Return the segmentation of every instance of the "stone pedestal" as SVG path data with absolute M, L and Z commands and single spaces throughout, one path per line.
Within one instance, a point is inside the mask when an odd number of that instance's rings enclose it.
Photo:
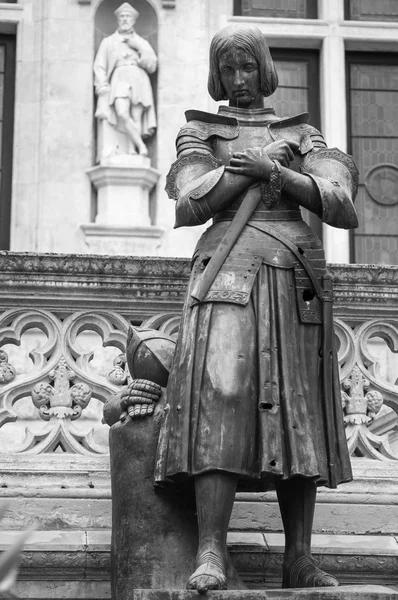
M 158 254 L 158 248 L 163 231 L 151 224 L 149 193 L 156 183 L 159 177 L 158 171 L 151 167 L 149 158 L 137 155 L 119 154 L 114 154 L 102 159 L 100 164 L 88 170 L 88 175 L 97 192 L 97 214 L 94 223 L 81 225 L 86 247 L 89 252 L 103 254 L 117 254 L 154 255 Z
M 160 426 L 159 420 L 155 413 L 155 417 L 115 423 L 110 430 L 110 456 L 112 499 L 111 585 L 112 589 L 112 600 L 133 600 L 133 590 L 146 589 L 172 589 L 185 590 L 187 580 L 194 570 L 198 541 L 197 522 L 193 482 L 183 485 L 172 484 L 161 489 L 154 489 L 154 471 Z M 227 573 L 229 589 L 240 590 L 243 585 L 230 559 Z
M 172 485 L 169 489 L 155 491 L 153 477 L 159 429 L 159 425 L 154 418 L 149 418 L 114 424 L 110 430 L 110 451 L 112 498 L 111 582 L 113 600 L 126 600 L 133 597 L 132 590 L 138 588 L 159 588 L 184 589 L 189 575 L 193 571 L 197 546 L 197 525 L 193 497 L 185 494 Z
M 149 158 L 137 155 L 113 155 L 88 171 L 89 178 L 97 191 L 97 215 L 95 220 L 97 224 L 113 226 L 147 227 L 151 225 L 149 209 L 149 193 L 158 180 L 159 173 L 151 167 Z
M 386 587 L 380 586 L 358 586 L 349 586 L 317 588 L 261 590 L 217 591 L 207 592 L 206 597 L 210 600 L 398 600 L 398 592 Z M 128 596 L 128 600 L 196 600 L 200 597 L 197 592 L 181 590 L 145 590 L 135 590 Z

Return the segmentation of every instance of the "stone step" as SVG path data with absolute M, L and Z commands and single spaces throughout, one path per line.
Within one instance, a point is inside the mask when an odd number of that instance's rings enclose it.
M 348 584 L 365 583 L 398 586 L 398 546 L 397 537 L 390 535 L 340 535 L 314 534 L 312 538 L 312 546 L 313 556 L 318 566 L 336 576 L 341 583 Z M 255 588 L 276 588 L 280 587 L 284 547 L 284 537 L 283 533 L 257 532 L 230 532 L 228 536 L 228 543 L 233 561 L 240 575 L 249 586 Z
M 285 589 L 263 590 L 241 590 L 211 591 L 206 594 L 207 600 L 398 600 L 398 592 L 386 587 L 368 585 L 370 586 L 348 586 L 321 588 Z M 138 590 L 133 590 L 128 600 L 197 600 L 199 597 L 196 592 L 181 590 Z
M 317 533 L 346 534 L 398 534 L 398 505 L 382 505 L 374 503 L 364 503 L 363 497 L 361 502 L 346 504 L 335 502 L 324 503 L 318 502 L 315 511 L 313 531 Z M 254 501 L 236 502 L 233 511 L 230 523 L 231 530 L 248 531 L 263 531 L 267 529 L 273 531 L 282 531 L 282 522 L 279 507 L 276 500 L 266 502 Z
M 22 490 L 17 490 L 16 495 L 10 499 L 11 510 L 7 512 L 2 521 L 2 527 L 8 530 L 17 529 L 23 530 L 36 520 L 41 528 L 49 530 L 62 529 L 109 529 L 111 525 L 111 498 L 65 498 L 50 498 L 22 496 Z M 319 502 L 315 509 L 314 533 L 349 534 L 398 534 L 398 492 L 394 498 L 395 504 L 380 504 L 364 496 L 360 496 L 355 503 Z M 230 524 L 231 530 L 248 531 L 282 531 L 282 524 L 279 507 L 276 501 L 269 493 L 270 501 L 236 501 Z M 0 487 L 0 500 L 2 488 Z
M 33 531 L 25 544 L 23 553 L 40 552 L 97 552 L 109 555 L 111 540 L 111 530 L 106 528 L 101 530 L 61 530 Z M 312 534 L 312 546 L 314 554 L 359 555 L 384 556 L 392 556 L 398 558 L 398 537 L 393 535 L 348 535 Z M 260 554 L 265 552 L 278 553 L 284 553 L 284 534 L 268 532 L 239 532 L 229 531 L 227 539 L 228 546 L 232 552 L 251 552 Z M 17 539 L 20 534 L 19 530 L 2 530 L 0 542 L 0 552 L 4 551 Z
M 27 542 L 21 557 L 19 580 L 15 591 L 19 597 L 28 599 L 47 598 L 53 600 L 57 598 L 71 598 L 93 600 L 105 600 L 110 597 L 110 552 L 111 530 L 54 531 L 35 531 Z M 357 584 L 382 585 L 398 587 L 398 543 L 395 536 L 333 535 L 313 534 L 313 553 L 316 563 L 325 570 L 334 574 L 343 584 L 352 585 Z M 229 532 L 228 543 L 234 563 L 243 579 L 250 588 L 260 589 L 279 588 L 281 584 L 281 571 L 284 548 L 284 537 L 282 533 L 258 532 Z M 0 552 L 8 548 L 18 535 L 18 531 L 2 531 L 0 543 Z

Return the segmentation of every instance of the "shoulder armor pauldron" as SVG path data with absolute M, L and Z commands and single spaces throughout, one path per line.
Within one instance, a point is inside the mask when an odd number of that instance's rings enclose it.
M 212 114 L 200 111 L 192 110 L 185 112 L 188 123 L 180 129 L 177 139 L 182 136 L 190 136 L 205 141 L 214 136 L 229 140 L 236 139 L 239 134 L 239 127 L 237 119 Z
M 200 121 L 206 123 L 212 123 L 228 125 L 237 125 L 238 121 L 233 117 L 229 117 L 212 113 L 208 113 L 204 111 L 192 109 L 185 112 L 187 122 L 194 121 Z
M 225 139 L 231 140 L 237 138 L 239 133 L 239 129 L 238 124 L 234 126 L 214 123 L 207 123 L 199 121 L 191 121 L 180 129 L 177 139 L 182 136 L 190 136 L 205 141 L 209 139 L 210 137 L 215 136 Z
M 320 175 L 329 181 L 335 186 L 343 188 L 345 192 L 353 198 L 356 196 L 359 182 L 359 173 L 357 168 L 351 155 L 346 154 L 337 148 L 322 148 L 304 159 L 301 169 L 302 172 L 314 173 Z
M 301 114 L 271 123 L 269 127 L 270 133 L 274 140 L 281 138 L 297 142 L 299 145 L 299 153 L 303 156 L 314 149 L 326 147 L 326 144 L 320 132 L 314 127 L 308 123 L 309 113 L 301 113 Z
M 288 128 L 295 127 L 308 124 L 309 117 L 309 113 L 304 112 L 294 116 L 290 117 L 283 118 L 272 122 L 269 127 L 273 129 L 283 129 Z

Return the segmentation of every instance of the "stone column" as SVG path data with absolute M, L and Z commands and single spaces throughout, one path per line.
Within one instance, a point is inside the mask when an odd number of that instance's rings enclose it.
M 335 0 L 331 3 L 327 0 L 320 0 L 319 5 L 319 16 L 330 23 L 328 35 L 324 38 L 321 53 L 321 95 L 322 117 L 322 132 L 329 147 L 336 147 L 345 152 L 347 148 L 347 118 L 344 39 L 339 25 L 344 19 L 344 5 L 343 0 Z M 334 228 L 324 224 L 324 244 L 327 261 L 337 263 L 350 263 L 350 240 L 348 231 Z

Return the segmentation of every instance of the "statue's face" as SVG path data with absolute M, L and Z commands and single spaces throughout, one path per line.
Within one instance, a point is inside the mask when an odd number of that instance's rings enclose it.
M 219 65 L 220 79 L 225 92 L 231 106 L 246 108 L 259 108 L 263 106 L 263 98 L 260 87 L 260 76 L 259 67 L 256 59 L 251 54 L 239 49 L 233 49 L 226 52 L 221 55 Z
M 126 11 L 119 14 L 117 19 L 119 28 L 122 31 L 128 31 L 132 29 L 135 21 L 134 22 L 134 17 L 131 13 Z

